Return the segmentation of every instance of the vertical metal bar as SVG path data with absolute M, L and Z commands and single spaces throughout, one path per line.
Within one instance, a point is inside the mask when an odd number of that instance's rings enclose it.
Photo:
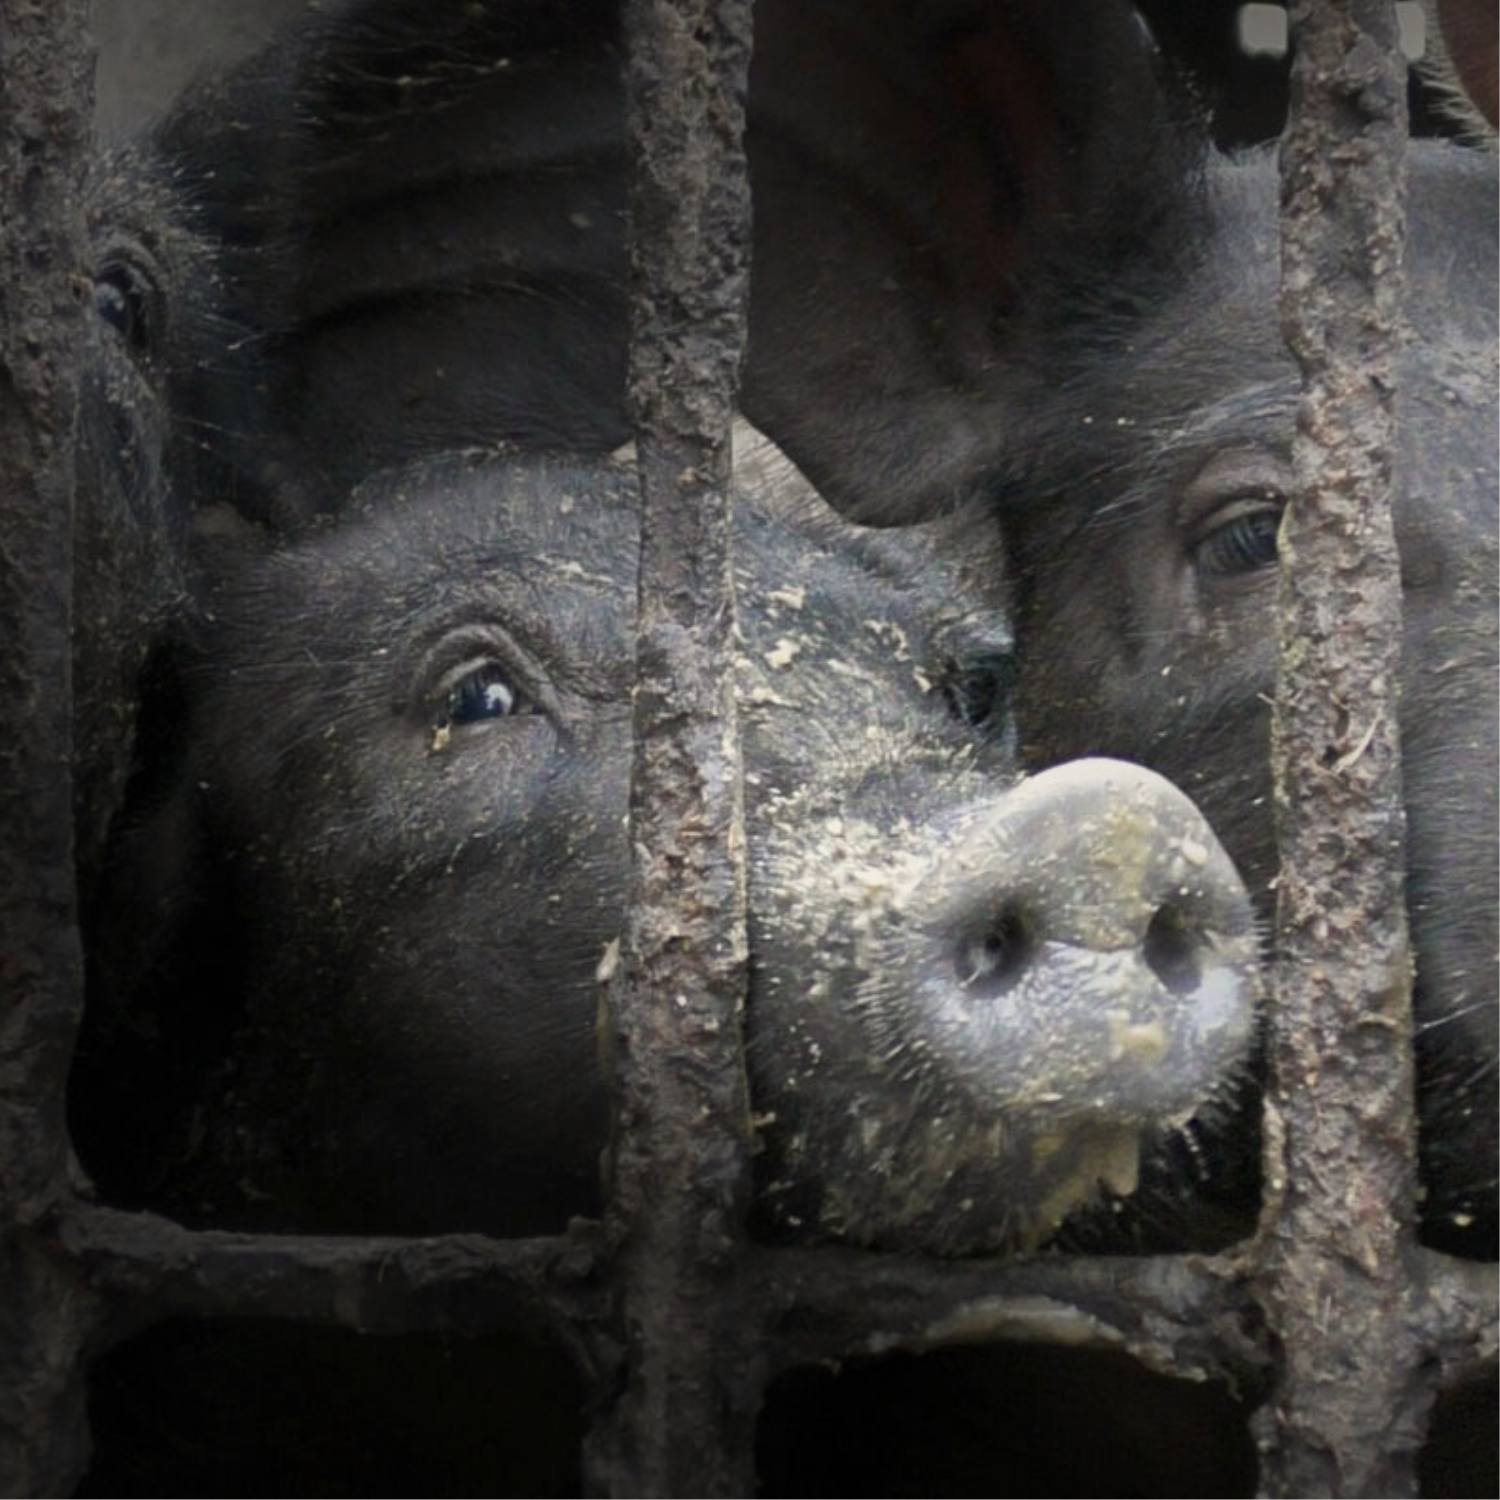
M 1265 1491 L 1283 1495 L 1410 1495 L 1430 1392 L 1410 1328 L 1404 1255 L 1414 1243 L 1415 1166 L 1409 946 L 1403 893 L 1404 827 L 1397 714 L 1401 628 L 1400 577 L 1392 520 L 1395 368 L 1402 284 L 1406 115 L 1405 73 L 1390 0 L 1297 0 L 1290 118 L 1282 149 L 1283 332 L 1304 376 L 1293 457 L 1298 488 L 1283 521 L 1279 673 L 1272 730 L 1280 872 L 1274 988 L 1265 1270 L 1257 1288 L 1282 1354 L 1281 1379 L 1261 1423 Z
M 626 1339 L 626 1384 L 614 1410 L 591 1440 L 587 1469 L 594 1488 L 616 1494 L 748 1494 L 754 1489 L 750 1446 L 757 1387 L 731 1349 L 741 1340 L 730 1290 L 749 1191 L 748 1106 L 741 1029 L 746 969 L 744 838 L 739 750 L 731 673 L 734 621 L 731 569 L 730 429 L 744 342 L 749 248 L 749 188 L 742 136 L 751 34 L 751 0 L 632 0 L 626 5 L 628 118 L 634 151 L 631 398 L 637 416 L 642 515 L 631 819 L 632 906 L 612 1008 L 618 1091 L 612 1208 Z
M 87 0 L 0 0 L 0 1491 L 11 1494 L 67 1493 L 86 1455 L 78 1354 L 86 1315 L 69 1273 L 54 1265 L 36 1235 L 36 1226 L 66 1190 L 65 1080 L 81 1002 L 82 964 L 76 921 L 72 839 L 71 589 L 75 446 L 87 291 L 81 185 L 92 108 L 92 58 L 86 28 Z

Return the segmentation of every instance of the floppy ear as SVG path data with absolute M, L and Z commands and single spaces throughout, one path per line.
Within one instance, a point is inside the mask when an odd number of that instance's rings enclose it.
M 178 394 L 181 406 L 217 468 L 209 479 L 244 512 L 286 531 L 344 504 L 350 489 L 371 472 L 451 447 L 503 442 L 610 450 L 630 435 L 623 390 L 627 331 L 623 213 L 627 176 L 617 47 L 619 0 L 482 0 L 442 6 L 427 0 L 343 0 L 313 9 L 260 56 L 192 92 L 154 135 L 156 150 L 193 182 L 200 230 L 216 247 L 236 331 L 230 350 L 208 353 Z
M 780 441 L 826 496 L 864 521 L 912 520 L 953 499 L 1002 436 L 1017 394 L 1011 371 L 1037 268 L 1085 242 L 1106 258 L 1153 214 L 1168 112 L 1152 41 L 1131 6 L 1106 0 L 966 0 L 921 4 L 906 0 L 759 0 L 753 79 L 751 137 L 756 219 L 751 350 L 744 395 L 748 415 Z
M 609 451 L 627 437 L 624 206 L 628 176 L 618 54 L 619 0 L 488 0 L 440 9 L 412 0 L 354 0 L 322 11 L 229 83 L 201 92 L 160 134 L 168 156 L 219 161 L 198 174 L 205 232 L 218 243 L 244 333 L 224 380 L 191 383 L 181 396 L 194 425 L 225 452 L 237 504 L 282 526 L 337 505 L 366 473 L 448 447 L 497 441 Z M 1069 254 L 1102 265 L 1157 212 L 1166 109 L 1151 42 L 1128 0 L 760 0 L 749 112 L 756 236 L 746 408 L 832 500 L 868 519 L 910 518 L 949 498 L 995 448 L 1024 388 L 1018 349 L 1045 369 L 1046 351 L 1019 327 L 1031 316 L 1036 269 Z

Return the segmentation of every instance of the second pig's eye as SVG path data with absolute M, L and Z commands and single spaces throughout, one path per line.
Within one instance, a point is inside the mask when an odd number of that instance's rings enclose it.
M 458 679 L 449 690 L 441 714 L 441 722 L 454 726 L 535 712 L 534 708 L 496 664 L 486 663 Z
M 1228 514 L 1224 522 L 1204 536 L 1194 549 L 1194 559 L 1201 574 L 1221 578 L 1247 574 L 1274 565 L 1278 555 L 1278 534 L 1283 506 L 1268 496 L 1251 506 L 1240 505 Z
M 1015 672 L 1013 656 L 1008 652 L 975 656 L 954 664 L 943 684 L 943 693 L 950 709 L 959 720 L 971 728 L 988 733 L 1002 728 L 1009 714 Z

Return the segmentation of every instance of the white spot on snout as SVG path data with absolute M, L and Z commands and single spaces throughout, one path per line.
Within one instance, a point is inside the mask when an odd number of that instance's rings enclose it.
M 1160 1021 L 1132 1023 L 1128 1015 L 1110 1011 L 1106 1016 L 1109 1026 L 1110 1061 L 1126 1059 L 1148 1066 L 1154 1066 L 1161 1061 L 1168 1048 L 1168 1036 Z
M 1188 836 L 1184 836 L 1179 842 L 1179 850 L 1185 860 L 1197 867 L 1202 867 L 1207 863 L 1210 856 L 1210 852 L 1207 847 Z

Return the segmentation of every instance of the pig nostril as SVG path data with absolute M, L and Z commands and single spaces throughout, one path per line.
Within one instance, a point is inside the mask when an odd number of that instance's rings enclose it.
M 1010 987 L 1028 967 L 1038 946 L 1038 939 L 1032 923 L 1024 912 L 1014 907 L 1006 907 L 986 926 L 966 934 L 960 943 L 956 964 L 959 981 L 964 989 L 981 998 L 994 998 Z
M 1171 905 L 1162 905 L 1154 914 L 1148 926 L 1143 942 L 1143 952 L 1146 963 L 1168 989 L 1174 993 L 1182 994 L 1196 988 L 1202 981 L 1200 955 L 1201 939 L 1177 908 Z

